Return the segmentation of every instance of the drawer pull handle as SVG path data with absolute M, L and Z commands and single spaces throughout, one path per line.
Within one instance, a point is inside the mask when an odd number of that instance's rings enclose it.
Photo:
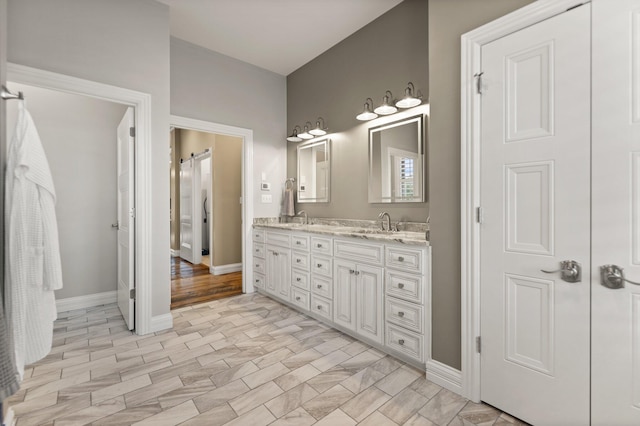
M 398 311 L 398 316 L 400 317 L 404 317 L 405 313 L 401 311 L 399 313 Z
M 317 286 L 318 289 L 321 289 L 322 287 L 321 283 L 320 285 L 319 283 Z
M 259 268 L 259 265 L 257 264 L 254 266 L 257 268 Z
M 405 285 L 403 284 L 405 283 L 398 283 L 398 287 L 399 289 L 403 289 Z
M 317 264 L 317 268 L 322 268 L 322 264 Z
M 318 310 L 322 310 L 322 306 L 320 305 L 318 305 L 317 308 Z
M 296 241 L 297 246 L 298 245 L 301 245 L 301 241 Z
M 322 248 L 322 244 L 318 243 L 317 246 L 317 248 Z
M 261 251 L 258 249 L 256 249 L 255 252 L 258 253 Z
M 300 301 L 301 298 L 298 296 L 296 298 L 297 301 Z
M 300 276 L 299 278 L 298 276 L 296 279 L 297 282 L 300 282 L 301 280 Z
M 258 283 L 259 283 L 259 279 L 256 279 L 255 282 Z
M 398 341 L 399 345 L 404 345 L 405 342 L 404 339 L 399 339 Z
M 400 256 L 398 257 L 398 261 L 403 262 L 404 261 L 404 257 Z
M 296 258 L 296 263 L 300 263 L 301 261 L 302 260 L 298 258 L 297 260 Z

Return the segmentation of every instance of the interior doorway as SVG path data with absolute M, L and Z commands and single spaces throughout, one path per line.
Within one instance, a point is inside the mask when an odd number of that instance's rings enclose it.
M 170 131 L 170 161 L 171 251 L 171 278 L 172 286 L 171 309 L 231 296 L 242 293 L 242 250 L 243 246 L 242 229 L 243 138 L 236 136 L 173 126 Z

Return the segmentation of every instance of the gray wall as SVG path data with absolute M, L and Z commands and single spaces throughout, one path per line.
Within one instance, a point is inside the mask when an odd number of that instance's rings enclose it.
M 57 195 L 56 213 L 58 222 L 63 278 L 63 289 L 55 292 L 58 299 L 81 296 L 117 290 L 117 246 L 116 233 L 111 226 L 117 219 L 116 150 L 116 129 L 126 110 L 125 106 L 88 97 L 11 83 L 12 89 L 24 91 L 29 110 L 35 121 L 50 167 Z M 17 102 L 8 105 L 8 135 L 12 136 L 17 116 Z
M 433 358 L 458 369 L 461 365 L 460 326 L 460 108 L 460 35 L 532 2 L 531 0 L 429 0 L 429 80 L 431 107 L 429 134 L 429 168 L 431 227 L 431 240 L 433 247 L 432 293 L 433 297 Z
M 382 204 L 369 204 L 367 187 L 368 165 L 368 128 L 377 122 L 361 123 L 354 117 L 361 112 L 366 98 L 371 97 L 377 107 L 381 102 L 386 90 L 390 90 L 396 98 L 401 98 L 409 80 L 425 97 L 429 94 L 428 81 L 428 38 L 427 0 L 406 0 L 399 5 L 291 74 L 287 78 L 287 130 L 290 134 L 295 124 L 303 126 L 306 121 L 311 121 L 314 125 L 317 118 L 322 115 L 328 125 L 331 139 L 331 202 L 323 204 L 300 204 L 297 209 L 305 209 L 310 216 L 340 218 L 375 219 L 381 210 L 388 211 L 394 221 L 398 220 L 425 221 L 428 215 L 428 203 Z M 287 176 L 296 177 L 296 143 L 288 143 Z
M 167 166 L 169 97 L 169 7 L 150 0 L 9 0 L 8 5 L 8 61 L 15 63 L 151 94 L 151 137 L 154 148 L 151 152 L 151 186 L 152 192 L 151 233 L 153 237 L 151 248 L 152 315 L 158 316 L 169 312 L 170 298 L 170 264 L 168 260 L 169 234 L 169 171 Z
M 244 128 L 252 129 L 254 142 L 254 217 L 271 217 L 279 215 L 281 194 L 277 189 L 283 185 L 286 175 L 286 82 L 285 77 L 175 38 L 171 38 L 171 114 L 175 115 Z M 272 184 L 273 203 L 261 204 L 260 182 L 262 173 L 266 173 L 266 180 Z

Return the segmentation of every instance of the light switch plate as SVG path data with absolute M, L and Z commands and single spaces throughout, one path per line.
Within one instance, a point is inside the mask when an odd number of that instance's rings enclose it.
M 270 191 L 270 183 L 268 182 L 263 182 L 262 181 L 261 186 L 262 191 Z
M 263 194 L 261 197 L 262 204 L 263 203 L 272 203 L 272 195 L 270 194 Z

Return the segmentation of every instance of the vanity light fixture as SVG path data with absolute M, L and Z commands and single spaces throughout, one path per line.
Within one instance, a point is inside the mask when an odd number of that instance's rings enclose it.
M 307 121 L 304 126 L 304 130 L 303 133 L 299 133 L 298 136 L 299 137 L 303 139 L 312 139 L 314 136 L 309 132 L 309 128 L 313 125 L 308 121 Z
M 393 96 L 391 92 L 387 90 L 383 98 L 383 103 L 373 111 L 377 114 L 382 115 L 388 115 L 397 112 L 397 108 L 393 104 Z
M 356 116 L 356 119 L 362 121 L 366 121 L 374 119 L 378 117 L 377 113 L 372 112 L 373 105 L 373 101 L 371 98 L 367 98 L 364 105 L 364 109 L 362 113 Z
M 322 136 L 327 134 L 327 130 L 324 119 L 320 116 L 316 122 L 316 126 L 314 129 L 310 129 L 308 133 L 314 136 Z M 321 125 L 321 121 L 322 123 L 322 128 Z
M 405 90 L 405 96 L 402 100 L 397 101 L 395 105 L 400 108 L 409 108 L 414 107 L 421 104 L 422 100 L 418 97 L 414 97 L 413 92 L 414 94 L 415 88 L 412 82 L 409 82 L 407 87 Z
M 303 139 L 298 136 L 298 132 L 300 129 L 301 128 L 297 125 L 295 125 L 293 131 L 291 135 L 286 138 L 287 141 L 292 142 L 301 142 Z

